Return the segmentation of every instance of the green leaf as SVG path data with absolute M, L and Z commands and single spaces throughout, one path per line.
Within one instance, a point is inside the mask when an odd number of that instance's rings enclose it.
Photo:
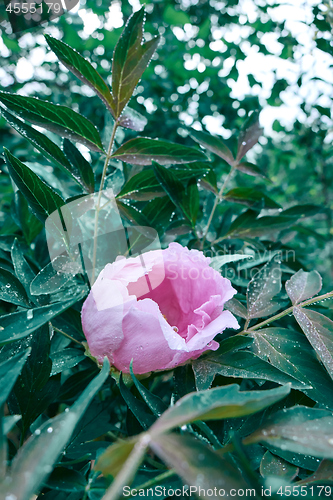
M 116 118 L 119 118 L 123 110 L 130 99 L 134 90 L 157 47 L 159 42 L 159 37 L 152 38 L 151 40 L 142 44 L 144 21 L 144 7 L 132 14 L 128 20 L 124 29 L 118 41 L 113 54 L 112 71 L 112 83 L 113 109 Z
M 323 207 L 316 205 L 307 204 L 303 205 L 297 205 L 281 212 L 281 215 L 289 217 L 296 217 L 294 218 L 307 217 L 314 216 L 323 211 Z
M 122 373 L 119 379 L 119 388 L 122 396 L 128 407 L 140 423 L 144 430 L 149 428 L 153 423 L 155 419 L 150 411 L 147 411 L 147 405 L 135 397 L 131 392 L 126 386 L 123 381 Z
M 16 276 L 20 281 L 29 295 L 31 281 L 34 279 L 35 275 L 30 266 L 25 258 L 23 251 L 21 249 L 17 238 L 15 238 L 14 242 L 11 249 L 11 256 Z
M 212 257 L 210 262 L 210 266 L 217 270 L 218 270 L 223 266 L 228 263 L 232 262 L 236 262 L 240 260 L 247 259 L 249 259 L 248 260 L 252 258 L 252 256 L 244 254 L 228 254 L 224 255 L 215 257 Z
M 249 283 L 247 289 L 247 299 L 248 319 L 258 318 L 276 311 L 276 303 L 273 303 L 271 299 L 281 290 L 281 273 L 280 264 L 274 256 L 260 271 L 258 271 L 254 276 Z
M 43 222 L 50 214 L 59 209 L 65 204 L 64 200 L 54 191 L 48 186 L 31 170 L 5 148 L 4 148 L 7 167 L 10 175 L 15 183 L 26 199 L 37 217 Z
M 301 382 L 277 368 L 273 366 L 268 362 L 264 361 L 253 353 L 249 351 L 238 351 L 236 352 L 230 352 L 223 354 L 213 354 L 198 360 L 194 361 L 193 366 L 197 381 L 203 378 L 204 385 L 200 382 L 199 388 L 208 388 L 217 374 L 228 377 L 247 379 L 267 380 L 275 382 L 282 385 L 283 384 L 291 383 L 292 388 L 301 389 L 306 386 Z M 200 375 L 204 373 L 204 378 Z
M 135 385 L 141 396 L 149 408 L 156 417 L 159 417 L 163 412 L 167 410 L 167 405 L 157 396 L 153 394 L 138 380 L 133 372 L 132 363 L 131 361 L 130 368 L 130 373 L 133 381 Z
M 167 435 L 161 435 L 154 437 L 150 444 L 151 449 L 157 455 L 172 469 L 181 477 L 184 483 L 190 485 L 192 496 L 195 492 L 201 499 L 206 499 L 210 498 L 209 492 L 214 490 L 214 488 L 223 489 L 225 496 L 232 496 L 233 490 L 238 491 L 245 488 L 249 495 L 255 494 L 255 490 L 250 490 L 241 473 L 231 460 L 227 460 L 221 457 L 209 447 L 191 436 L 172 433 Z
M 121 115 L 118 122 L 120 126 L 133 130 L 140 132 L 143 131 L 148 122 L 148 121 L 145 117 L 135 110 L 127 106 Z
M 305 485 L 313 483 L 322 484 L 326 483 L 328 481 L 331 483 L 333 480 L 333 465 L 331 460 L 323 459 L 318 468 L 312 475 L 307 477 L 302 480 L 297 482 L 297 486 Z
M 80 152 L 68 139 L 64 139 L 63 146 L 63 150 L 71 165 L 72 174 L 77 181 L 90 193 L 94 193 L 95 183 L 94 174 L 92 169 L 89 163 L 83 156 Z
M 52 490 L 61 491 L 70 493 L 77 492 L 82 492 L 86 489 L 87 482 L 83 474 L 73 469 L 69 469 L 65 467 L 56 467 L 51 474 L 46 483 L 46 487 Z
M 132 224 L 138 225 L 141 226 L 149 226 L 149 223 L 144 214 L 137 209 L 137 208 L 133 206 L 128 203 L 123 203 L 117 199 L 116 203 L 120 213 L 122 217 L 123 217 Z
M 151 227 L 155 228 L 159 233 L 164 234 L 165 230 L 169 225 L 173 214 L 176 208 L 172 201 L 166 196 L 162 198 L 156 198 L 152 200 L 147 203 L 142 211 L 143 215 L 145 216 Z
M 289 463 L 283 459 L 274 455 L 268 451 L 267 451 L 261 461 L 260 466 L 260 473 L 264 478 L 268 478 L 274 476 L 278 478 L 278 479 L 282 478 L 291 481 L 298 475 L 299 468 Z
M 290 391 L 290 384 L 276 389 L 258 391 L 240 392 L 237 384 L 214 388 L 208 391 L 200 391 L 195 393 L 191 393 L 179 400 L 175 406 L 169 408 L 155 423 L 150 430 L 151 435 L 154 436 L 168 431 L 175 427 L 199 420 L 214 420 L 228 418 L 236 418 L 251 414 L 260 411 L 265 408 L 284 398 Z
M 90 149 L 94 151 L 103 152 L 103 148 L 98 131 L 94 125 L 87 119 L 78 113 L 67 107 L 53 104 L 33 97 L 29 97 L 0 92 L 0 101 L 10 110 L 14 112 L 22 118 L 32 123 L 40 126 L 63 137 L 68 137 L 68 138 L 86 145 Z
M 305 334 L 332 379 L 333 379 L 333 321 L 318 312 L 298 307 L 294 307 L 293 312 L 295 318 Z
M 263 442 L 272 445 L 276 448 L 306 455 L 312 455 L 319 458 L 333 458 L 333 419 L 331 411 L 301 406 L 285 409 L 274 414 L 265 422 L 261 428 L 246 438 L 246 442 Z
M 244 173 L 252 176 L 259 177 L 266 179 L 267 178 L 262 172 L 259 167 L 258 168 L 255 164 L 248 162 L 242 162 L 236 165 L 237 170 L 238 170 Z
M 257 143 L 259 138 L 262 134 L 262 129 L 259 123 L 259 111 L 254 111 L 246 121 L 239 135 L 238 142 L 238 147 L 236 159 L 236 162 L 239 162 L 248 151 Z
M 43 226 L 39 220 L 33 215 L 29 209 L 27 201 L 25 196 L 19 191 L 17 191 L 14 196 L 14 212 L 13 216 L 17 222 L 23 233 L 26 242 L 30 245 L 35 238 L 42 230 Z
M 235 161 L 232 153 L 228 147 L 224 143 L 220 138 L 211 135 L 205 132 L 193 130 L 191 129 L 190 135 L 192 139 L 193 139 L 197 142 L 202 146 L 209 150 L 220 157 L 227 162 L 230 166 L 234 165 Z
M 0 268 L 0 300 L 2 300 L 25 308 L 29 307 L 30 303 L 29 299 L 27 295 L 24 287 L 16 277 L 10 272 L 4 269 Z
M 51 49 L 66 68 L 70 70 L 77 78 L 94 90 L 110 110 L 112 111 L 112 105 L 113 101 L 111 93 L 107 85 L 99 74 L 94 68 L 89 61 L 84 58 L 75 50 L 68 45 L 48 35 L 44 35 L 48 44 Z
M 333 385 L 332 381 L 318 359 L 314 351 L 304 335 L 291 329 L 277 328 L 263 328 L 250 334 L 255 339 L 252 348 L 258 357 L 269 362 L 275 367 L 307 385 L 299 389 L 313 400 L 333 408 Z
M 117 442 L 111 446 L 99 457 L 97 462 L 94 467 L 95 470 L 100 471 L 106 476 L 111 476 L 115 478 L 121 470 L 134 448 L 137 442 L 137 436 L 129 440 Z
M 126 142 L 112 154 L 111 158 L 115 158 L 135 165 L 152 165 L 152 162 L 155 161 L 162 165 L 171 164 L 181 164 L 190 162 L 203 161 L 208 160 L 205 154 L 197 149 L 157 139 L 145 138 L 137 137 Z
M 109 362 L 105 359 L 101 372 L 88 386 L 69 410 L 44 423 L 28 440 L 20 450 L 13 461 L 11 471 L 10 484 L 5 486 L 4 495 L 12 495 L 21 500 L 29 500 L 34 493 L 40 488 L 42 483 L 49 474 L 59 455 L 70 438 L 73 431 L 79 420 L 84 413 L 96 393 L 101 387 L 108 376 L 110 367 Z
M 0 344 L 10 343 L 16 340 L 21 339 L 29 335 L 41 326 L 49 321 L 54 317 L 63 312 L 85 296 L 87 292 L 85 288 L 80 290 L 77 294 L 71 297 L 71 299 L 45 306 L 39 307 L 25 311 L 20 311 L 6 315 L 0 316 L 0 338 Z
M 68 271 L 67 273 L 58 271 L 68 264 L 68 257 L 63 255 L 59 255 L 45 266 L 34 278 L 30 284 L 30 291 L 31 295 L 36 296 L 46 294 L 53 294 L 59 290 L 67 284 L 73 284 L 73 278 L 72 274 Z
M 280 208 L 282 207 L 264 193 L 254 188 L 241 188 L 235 188 L 227 192 L 223 197 L 226 200 L 231 202 L 240 203 L 248 206 L 254 209 L 260 210 L 264 208 L 272 209 L 275 208 Z
M 242 318 L 247 319 L 247 309 L 241 302 L 234 298 L 225 303 L 225 308 L 230 311 L 234 314 Z
M 13 356 L 9 359 L 5 361 L 0 364 L 0 408 L 5 403 L 22 369 L 25 362 L 31 351 L 29 347 L 28 349 L 24 350 Z
M 198 188 L 196 179 L 190 180 L 183 196 L 182 197 L 180 206 L 184 213 L 189 219 L 193 228 L 195 225 L 200 206 L 200 201 Z
M 83 352 L 84 351 L 74 348 L 68 348 L 61 351 L 56 352 L 51 355 L 52 365 L 51 376 L 55 375 L 71 368 L 78 365 L 82 360 L 86 359 L 86 357 Z
M 295 223 L 295 219 L 290 217 L 272 216 L 265 216 L 257 218 L 258 213 L 253 210 L 247 210 L 235 219 L 231 225 L 229 231 L 225 236 L 236 238 L 240 238 L 264 236 L 267 238 L 270 233 L 274 233 L 290 227 Z
M 285 285 L 287 293 L 291 300 L 294 306 L 295 305 L 310 298 L 319 293 L 322 287 L 322 280 L 320 275 L 317 271 L 305 272 L 302 270 L 300 270 L 292 276 L 286 283 Z
M 44 325 L 35 331 L 33 336 L 26 338 L 23 344 L 31 348 L 31 353 L 20 374 L 16 382 L 12 396 L 9 401 L 9 407 L 12 413 L 22 414 L 22 433 L 24 437 L 31 424 L 56 398 L 59 386 L 57 381 L 53 380 L 49 380 L 52 364 L 49 357 L 50 345 L 50 338 L 48 325 Z

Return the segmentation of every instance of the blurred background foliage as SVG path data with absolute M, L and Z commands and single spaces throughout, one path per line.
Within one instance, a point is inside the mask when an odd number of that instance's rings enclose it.
M 149 118 L 143 135 L 194 145 L 187 132 L 191 126 L 220 136 L 235 150 L 237 133 L 251 110 L 261 109 L 261 123 L 264 127 L 264 135 L 250 153 L 249 158 L 263 170 L 271 182 L 237 172 L 228 187 L 261 188 L 284 209 L 297 204 L 318 205 L 302 223 L 280 233 L 281 243 L 294 250 L 304 269 L 315 268 L 322 274 L 327 287 L 333 278 L 332 169 L 332 118 L 331 111 L 333 80 L 329 73 L 332 63 L 332 24 L 333 12 L 331 3 L 317 1 L 294 4 L 303 19 L 291 22 L 294 11 L 290 4 L 267 2 L 259 0 L 155 0 L 146 2 L 148 36 L 160 32 L 161 43 L 131 101 L 131 106 Z M 73 107 L 92 120 L 103 133 L 106 141 L 110 133 L 110 117 L 100 101 L 87 86 L 83 85 L 61 65 L 47 47 L 43 34 L 48 33 L 70 45 L 92 61 L 103 77 L 111 83 L 110 71 L 114 46 L 129 15 L 140 7 L 140 1 L 81 0 L 79 9 L 33 31 L 12 35 L 3 5 L 0 11 L 0 82 L 2 90 L 35 96 Z M 14 131 L 0 118 L 0 146 L 5 145 L 24 162 L 31 160 L 32 146 Z M 0 187 L 3 194 L 0 203 L 0 235 L 12 234 L 15 229 L 14 219 L 5 216 L 11 211 L 12 189 L 8 176 L 0 174 Z M 222 182 L 229 169 L 227 164 L 218 157 L 212 157 L 218 182 Z M 211 209 L 214 197 L 212 192 L 203 202 L 203 225 Z M 85 151 L 86 156 L 96 162 L 97 173 L 101 171 L 100 159 Z M 43 168 L 37 173 L 46 179 L 50 172 Z M 231 216 L 244 208 L 233 204 Z M 134 137 L 136 133 L 126 129 L 126 138 Z M 61 189 L 61 185 L 53 179 L 52 186 Z M 220 207 L 221 215 L 227 209 L 224 205 Z M 117 180 L 116 166 L 112 182 Z M 125 139 L 121 130 L 118 141 Z M 55 172 L 60 182 L 61 173 Z

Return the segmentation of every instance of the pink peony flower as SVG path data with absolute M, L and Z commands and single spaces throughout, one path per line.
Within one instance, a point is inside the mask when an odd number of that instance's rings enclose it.
M 220 346 L 213 338 L 227 328 L 239 328 L 237 321 L 229 311 L 223 309 L 224 304 L 236 293 L 228 279 L 224 278 L 215 270 L 209 266 L 210 259 L 205 257 L 202 252 L 185 248 L 177 243 L 171 243 L 168 249 L 151 251 L 134 258 L 122 258 L 111 264 L 107 264 L 94 284 L 82 308 L 82 324 L 91 354 L 101 363 L 106 355 L 111 364 L 123 372 L 129 372 L 129 366 L 133 357 L 133 373 L 142 374 L 157 370 L 171 369 L 192 359 L 196 359 L 206 350 L 215 350 Z

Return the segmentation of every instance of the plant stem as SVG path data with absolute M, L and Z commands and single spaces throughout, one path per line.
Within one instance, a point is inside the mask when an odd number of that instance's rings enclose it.
M 224 190 L 235 168 L 235 165 L 233 165 L 230 170 L 229 173 L 224 181 L 222 186 L 218 194 L 215 199 L 213 207 L 207 223 L 207 225 L 201 244 L 201 250 L 203 250 L 204 246 L 210 226 L 217 207 L 222 198 Z
M 333 297 L 333 290 L 323 295 L 313 298 L 292 306 L 282 312 L 275 315 L 255 325 L 248 329 L 246 323 L 243 331 L 239 333 L 239 335 L 257 330 L 263 326 L 268 324 L 281 318 L 293 312 L 294 307 L 304 307 L 317 302 Z
M 82 347 L 82 343 L 71 336 L 63 331 L 51 324 L 51 326 L 54 330 L 68 338 L 72 341 L 78 344 Z
M 166 479 L 176 474 L 176 471 L 172 469 L 165 472 L 159 475 L 154 478 L 143 483 L 135 488 L 135 490 L 142 490 L 150 488 L 150 487 L 160 483 Z M 131 491 L 129 496 L 133 496 L 132 495 Z
M 109 162 L 111 156 L 116 132 L 118 127 L 118 123 L 117 119 L 114 123 L 112 132 L 109 144 L 107 153 L 104 164 L 98 196 L 95 215 L 94 234 L 94 242 L 92 264 L 92 270 L 91 285 L 93 285 L 95 278 L 96 259 L 97 251 L 97 241 L 98 225 L 99 213 L 101 208 L 100 205 L 102 193 L 105 181 L 106 174 Z

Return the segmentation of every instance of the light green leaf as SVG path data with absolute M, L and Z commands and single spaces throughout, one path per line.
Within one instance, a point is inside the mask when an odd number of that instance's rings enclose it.
M 121 115 L 118 122 L 120 126 L 133 130 L 140 132 L 143 131 L 148 122 L 148 121 L 145 117 L 135 110 L 127 106 Z
M 281 274 L 280 263 L 276 258 L 272 258 L 260 271 L 257 272 L 249 283 L 247 289 L 247 299 L 248 317 L 249 319 L 261 317 L 273 311 L 276 311 L 276 305 L 270 301 L 281 289 Z
M 305 272 L 302 270 L 300 270 L 292 276 L 285 284 L 286 290 L 294 306 L 295 305 L 310 298 L 319 293 L 322 287 L 322 279 L 320 275 L 317 271 Z
M 55 104 L 32 97 L 28 97 L 15 94 L 0 92 L 0 100 L 7 108 L 26 120 L 34 124 L 38 125 L 59 135 L 81 143 L 87 146 L 90 150 L 103 152 L 103 148 L 99 134 L 97 129 L 89 120 L 78 113 L 67 107 Z
M 228 254 L 224 255 L 215 257 L 212 257 L 210 262 L 210 266 L 217 270 L 218 270 L 224 265 L 231 262 L 236 262 L 240 260 L 254 258 L 250 255 L 238 254 Z
M 278 479 L 283 478 L 291 481 L 298 475 L 299 469 L 298 467 L 289 463 L 283 459 L 267 451 L 261 461 L 260 466 L 260 473 L 264 478 L 268 478 L 274 476 L 278 478 Z

